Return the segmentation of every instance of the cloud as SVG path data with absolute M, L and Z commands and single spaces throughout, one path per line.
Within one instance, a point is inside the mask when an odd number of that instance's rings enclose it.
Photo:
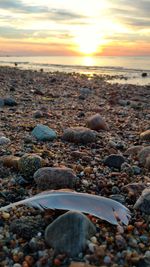
M 114 18 L 123 24 L 127 26 L 131 26 L 133 28 L 149 28 L 150 26 L 150 20 L 149 16 L 150 4 L 149 0 L 138 0 L 134 1 L 126 0 L 114 0 L 113 3 L 113 5 L 107 10 L 106 11 L 106 15 L 113 16 L 114 16 Z
M 1 9 L 12 10 L 16 12 L 29 13 L 36 13 L 47 12 L 47 7 L 43 6 L 30 5 L 26 5 L 22 2 L 18 0 L 0 0 L 0 7 Z

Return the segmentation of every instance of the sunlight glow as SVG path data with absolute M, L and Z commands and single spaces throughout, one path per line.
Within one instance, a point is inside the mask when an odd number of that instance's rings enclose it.
M 103 36 L 98 33 L 92 28 L 88 27 L 88 28 L 81 30 L 76 33 L 75 41 L 76 45 L 77 43 L 78 51 L 86 55 L 91 55 L 97 52 L 101 52 L 101 46 L 104 42 Z

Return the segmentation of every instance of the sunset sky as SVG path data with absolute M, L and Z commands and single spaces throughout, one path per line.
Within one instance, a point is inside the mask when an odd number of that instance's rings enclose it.
M 112 55 L 150 55 L 150 0 L 63 0 L 0 0 L 0 55 L 61 55 L 92 55 L 90 54 L 111 56 Z

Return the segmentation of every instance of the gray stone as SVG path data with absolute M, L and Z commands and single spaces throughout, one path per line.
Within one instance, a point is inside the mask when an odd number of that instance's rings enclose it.
M 83 144 L 95 142 L 96 140 L 96 133 L 93 131 L 85 127 L 72 127 L 74 128 L 69 128 L 65 130 L 62 138 L 65 141 L 76 143 L 83 143 Z
M 70 188 L 74 188 L 77 178 L 72 169 L 67 168 L 51 167 L 43 167 L 45 168 L 41 168 L 34 173 L 34 179 L 38 187 L 39 188 L 43 190 L 50 189 L 55 189 Z
M 95 227 L 88 218 L 84 215 L 82 213 L 69 211 L 55 220 L 55 221 L 46 228 L 45 233 L 45 238 L 46 242 L 50 247 L 54 248 L 56 254 L 61 253 L 65 253 L 72 257 L 77 256 L 78 256 L 79 253 L 84 251 L 87 245 L 87 240 L 91 237 L 96 233 L 96 229 Z
M 33 129 L 32 134 L 37 140 L 42 141 L 53 141 L 57 136 L 54 130 L 53 130 L 47 126 L 45 125 L 39 124 Z
M 92 92 L 93 91 L 89 88 L 83 87 L 85 88 L 80 88 L 80 94 L 87 95 L 91 94 Z
M 135 209 L 138 209 L 147 214 L 150 215 L 150 188 L 148 188 L 143 191 L 141 196 L 139 197 L 134 206 Z
M 5 137 L 6 136 L 1 136 L 0 139 L 0 145 L 6 145 L 10 143 L 11 142 L 10 139 Z
M 120 169 L 122 164 L 126 161 L 125 160 L 123 156 L 115 154 L 113 154 L 109 155 L 109 156 L 105 158 L 104 163 L 106 166 L 115 168 Z

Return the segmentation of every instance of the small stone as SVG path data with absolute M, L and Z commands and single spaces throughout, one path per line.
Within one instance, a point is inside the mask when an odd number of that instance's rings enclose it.
M 120 155 L 114 154 L 113 154 L 109 155 L 109 156 L 105 158 L 104 163 L 106 166 L 111 167 L 118 169 L 121 169 L 121 166 L 125 161 L 124 157 Z
M 87 127 L 93 130 L 99 131 L 100 130 L 108 130 L 108 126 L 104 119 L 99 115 L 101 114 L 96 114 L 92 116 L 89 118 L 88 117 L 87 123 Z
M 128 184 L 122 187 L 122 191 L 123 190 L 126 192 L 131 196 L 139 196 L 141 193 L 146 187 L 147 186 L 143 183 L 132 183 Z
M 47 126 L 45 125 L 39 124 L 33 129 L 32 134 L 37 140 L 42 141 L 53 141 L 57 136 L 54 130 L 53 130 Z
M 91 174 L 93 171 L 93 169 L 89 166 L 84 168 L 84 173 L 87 174 Z
M 117 234 L 115 237 L 115 242 L 118 248 L 122 249 L 126 247 L 126 242 L 122 235 Z
M 131 236 L 128 241 L 128 243 L 131 247 L 136 248 L 138 245 L 137 240 L 133 237 Z
M 86 248 L 87 244 L 87 240 L 91 237 L 96 233 L 96 229 L 95 227 L 88 218 L 84 215 L 82 213 L 70 211 L 59 217 L 45 229 L 45 238 L 46 242 L 50 247 L 54 248 L 56 254 L 59 253 L 65 253 L 69 255 L 70 256 L 76 256 Z
M 1 136 L 3 137 L 0 137 L 0 146 L 10 144 L 10 142 L 11 142 L 9 138 L 4 137 L 6 136 Z
M 10 218 L 10 214 L 7 212 L 3 212 L 2 214 L 2 218 L 6 220 L 8 220 Z
M 142 170 L 141 169 L 141 168 L 135 165 L 132 166 L 133 172 L 135 175 L 136 175 L 140 174 Z
M 148 189 L 143 190 L 142 195 L 139 197 L 134 206 L 135 209 L 138 209 L 143 212 L 149 215 L 150 215 L 150 188 L 146 188 Z
M 34 173 L 34 179 L 39 189 L 45 190 L 48 189 L 57 189 L 70 188 L 74 188 L 77 178 L 72 169 L 67 168 L 51 167 L 43 167 L 45 168 L 41 168 Z
M 16 106 L 17 104 L 17 103 L 13 98 L 9 97 L 8 98 L 4 98 L 4 105 L 9 106 Z
M 42 118 L 43 116 L 43 112 L 41 111 L 36 111 L 33 115 L 34 118 Z
M 105 256 L 103 262 L 104 260 L 104 263 L 109 265 L 111 263 L 111 259 L 110 256 Z
M 113 195 L 110 195 L 110 198 L 121 203 L 121 204 L 125 204 L 125 196 L 121 194 L 117 194 Z
M 11 156 L 6 156 L 2 158 L 1 159 L 2 162 L 4 166 L 9 167 L 7 168 L 12 168 L 16 170 L 18 170 L 18 162 L 20 158 L 21 157 L 15 157 L 17 156 L 9 155 Z
M 146 159 L 145 168 L 148 168 L 146 169 L 150 170 L 150 157 L 149 155 Z
M 139 162 L 143 167 L 146 163 L 147 156 L 148 158 L 150 155 L 150 146 L 148 146 L 144 148 L 139 152 L 138 156 Z
M 125 162 L 121 165 L 121 171 L 126 173 L 130 176 L 133 176 L 134 172 L 133 169 L 130 164 L 129 164 Z
M 90 88 L 82 87 L 84 88 L 80 88 L 80 94 L 87 95 L 92 93 L 92 90 Z
M 147 130 L 145 131 L 140 134 L 140 138 L 143 140 L 150 141 L 150 130 Z
M 19 160 L 18 163 L 18 167 L 22 175 L 28 180 L 30 180 L 35 172 L 36 171 L 43 166 L 43 162 L 44 162 L 42 158 L 39 156 L 35 154 L 27 154 L 23 155 Z
M 138 146 L 133 146 L 127 149 L 125 153 L 127 155 L 133 156 L 137 156 L 139 153 L 144 147 L 140 145 L 136 145 Z
M 74 128 L 69 128 L 65 130 L 63 135 L 62 138 L 65 141 L 76 143 L 83 143 L 83 144 L 95 142 L 96 140 L 96 133 L 93 131 L 85 127 L 72 127 Z

